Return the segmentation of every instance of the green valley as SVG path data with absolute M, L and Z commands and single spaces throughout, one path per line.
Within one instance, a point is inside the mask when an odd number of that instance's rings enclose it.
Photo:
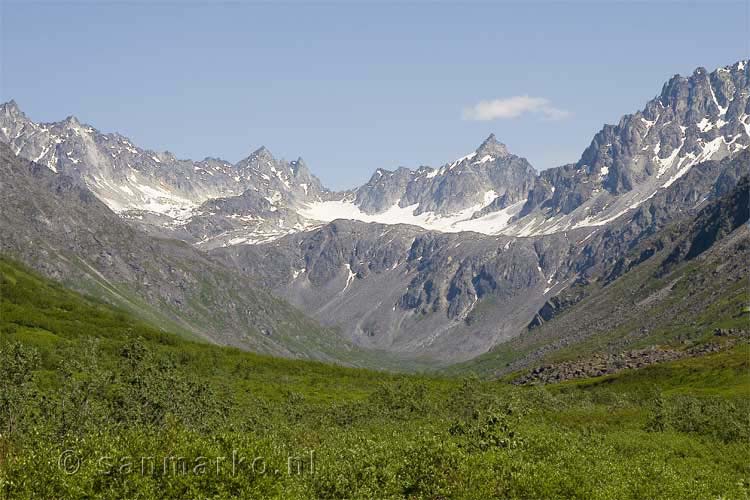
M 142 322 L 91 297 L 80 296 L 10 260 L 0 260 L 0 409 L 0 498 L 393 498 L 647 498 L 745 498 L 750 491 L 746 458 L 750 452 L 748 346 L 744 343 L 722 352 L 598 378 L 545 386 L 515 386 L 474 376 L 454 379 L 433 375 L 403 375 L 334 366 L 310 361 L 278 359 L 186 340 Z

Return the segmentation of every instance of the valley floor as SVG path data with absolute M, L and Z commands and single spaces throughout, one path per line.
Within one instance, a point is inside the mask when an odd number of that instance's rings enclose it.
M 459 379 L 393 374 L 259 356 L 242 351 L 191 342 L 151 327 L 95 299 L 79 296 L 6 259 L 0 264 L 0 498 L 436 498 L 747 498 L 750 493 L 749 469 L 750 351 L 746 342 L 719 353 L 555 385 L 522 387 L 470 377 Z

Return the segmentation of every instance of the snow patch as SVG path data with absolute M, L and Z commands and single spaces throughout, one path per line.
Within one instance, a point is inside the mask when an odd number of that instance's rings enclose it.
M 679 147 L 673 149 L 671 153 L 668 157 L 663 159 L 658 157 L 658 153 L 654 156 L 654 160 L 659 166 L 656 177 L 660 178 L 673 164 L 684 144 L 685 140 L 684 135 L 679 146 Z
M 719 114 L 722 116 L 726 114 L 728 107 L 722 107 L 719 103 L 716 96 L 712 85 L 709 83 L 708 87 L 709 87 L 713 100 L 719 110 Z
M 685 156 L 677 165 L 681 165 L 683 161 L 688 160 L 683 166 L 662 185 L 663 188 L 667 188 L 678 179 L 688 172 L 692 166 L 703 161 L 709 160 L 713 155 L 719 151 L 725 139 L 721 136 L 705 144 L 701 153 L 696 156 L 692 153 Z
M 464 161 L 473 159 L 476 155 L 478 153 L 474 152 L 473 152 L 456 160 L 449 165 L 448 170 L 452 169 Z
M 705 132 L 713 128 L 714 124 L 704 117 L 697 125 L 698 127 L 701 132 Z
M 495 158 L 490 155 L 485 155 L 480 159 L 473 162 L 473 164 L 481 164 L 489 161 L 493 161 L 494 159 Z
M 497 234 L 508 225 L 509 220 L 521 210 L 526 200 L 520 201 L 502 210 L 474 219 L 470 217 L 496 198 L 496 192 L 488 191 L 483 196 L 485 202 L 449 215 L 442 215 L 431 212 L 415 214 L 418 204 L 400 208 L 397 203 L 382 213 L 368 214 L 361 211 L 353 202 L 340 200 L 334 201 L 322 201 L 310 203 L 300 210 L 300 215 L 312 220 L 328 222 L 338 219 L 346 219 L 386 224 L 406 224 L 418 226 L 426 229 L 447 232 L 473 231 L 485 234 Z
M 356 274 L 352 272 L 350 265 L 347 263 L 345 266 L 348 272 L 347 280 L 345 285 L 342 291 L 343 292 L 348 289 L 348 288 L 355 278 Z

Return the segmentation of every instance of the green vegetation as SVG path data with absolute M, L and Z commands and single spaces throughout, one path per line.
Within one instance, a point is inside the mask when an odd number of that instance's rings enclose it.
M 0 498 L 196 498 L 540 498 L 747 498 L 749 494 L 750 386 L 747 344 L 729 351 L 602 378 L 543 387 L 515 387 L 499 382 L 393 374 L 267 357 L 191 341 L 160 331 L 94 298 L 77 295 L 6 259 L 0 261 Z

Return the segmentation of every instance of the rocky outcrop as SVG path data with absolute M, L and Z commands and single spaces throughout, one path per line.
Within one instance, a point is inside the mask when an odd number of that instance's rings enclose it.
M 551 320 L 564 311 L 582 300 L 586 296 L 587 290 L 585 286 L 588 282 L 583 278 L 578 278 L 574 284 L 560 292 L 559 294 L 547 300 L 543 306 L 539 310 L 529 324 L 527 329 L 532 330 Z
M 481 358 L 481 363 L 465 365 L 468 370 L 479 368 L 489 374 L 498 376 L 539 366 L 552 356 L 559 356 L 588 358 L 594 348 L 613 354 L 625 352 L 637 345 L 671 345 L 670 350 L 683 350 L 681 345 L 703 340 L 709 328 L 728 323 L 738 325 L 747 324 L 747 262 L 750 257 L 750 232 L 747 227 L 750 207 L 731 201 L 743 197 L 738 193 L 745 189 L 743 181 L 733 190 L 698 211 L 674 218 L 667 224 L 646 233 L 630 233 L 621 224 L 620 229 L 632 235 L 634 243 L 622 258 L 596 265 L 587 273 L 589 284 L 584 286 L 581 300 L 570 305 L 556 308 L 548 321 L 541 322 L 534 328 L 496 347 Z M 745 222 L 714 240 L 710 246 L 690 261 L 682 259 L 666 269 L 662 266 L 675 248 L 687 248 L 701 221 L 714 220 L 705 214 L 725 213 L 726 220 L 734 220 L 736 216 Z M 691 176 L 700 174 L 699 169 L 678 182 L 689 183 Z M 718 326 L 717 337 L 725 333 L 726 327 Z M 619 244 L 612 247 L 613 255 L 617 253 Z M 747 170 L 747 163 L 743 163 L 742 172 Z M 605 245 L 605 239 L 595 245 Z
M 744 60 L 733 65 L 721 68 L 709 74 L 704 68 L 699 68 L 688 78 L 676 75 L 665 84 L 660 95 L 648 103 L 641 111 L 623 117 L 617 125 L 606 125 L 596 135 L 577 163 L 542 172 L 533 193 L 523 210 L 528 214 L 537 206 L 551 214 L 569 214 L 602 190 L 614 195 L 620 195 L 631 191 L 645 183 L 664 185 L 670 183 L 692 165 L 708 159 L 720 159 L 750 146 L 750 105 L 748 90 L 750 86 L 750 64 Z
M 437 233 L 409 226 L 390 226 L 349 221 L 336 221 L 313 231 L 285 237 L 264 245 L 231 247 L 212 250 L 212 255 L 236 267 L 249 276 L 259 277 L 265 285 L 324 323 L 339 326 L 347 337 L 362 346 L 443 360 L 465 359 L 485 351 L 497 342 L 516 334 L 542 305 L 545 288 L 561 287 L 565 280 L 570 246 L 562 235 L 554 235 L 541 242 L 500 237 L 490 238 L 474 233 Z
M 718 203 L 714 203 L 701 212 L 690 228 L 688 233 L 672 251 L 662 264 L 660 272 L 665 272 L 682 260 L 692 260 L 709 248 L 717 241 L 747 222 L 750 212 L 750 177 L 746 175 L 740 180 L 730 196 L 720 199 Z M 745 167 L 750 167 L 750 154 L 745 163 Z
M 649 365 L 715 353 L 729 348 L 741 341 L 747 342 L 748 332 L 744 330 L 734 329 L 718 329 L 714 334 L 723 338 L 722 342 L 706 342 L 681 350 L 654 347 L 629 351 L 617 354 L 608 354 L 600 353 L 588 358 L 576 361 L 542 365 L 515 379 L 511 382 L 517 385 L 558 383 L 569 380 L 604 376 L 627 370 L 643 368 Z
M 237 232 L 253 234 L 258 241 L 300 230 L 299 217 L 292 209 L 305 201 L 322 199 L 327 192 L 316 177 L 312 175 L 302 158 L 289 162 L 275 158 L 267 148 L 261 147 L 235 165 L 215 157 L 198 161 L 178 159 L 171 152 L 158 152 L 142 149 L 120 134 L 104 133 L 71 117 L 56 123 L 36 123 L 26 117 L 13 100 L 0 106 L 0 142 L 7 143 L 14 154 L 48 167 L 52 171 L 68 175 L 73 181 L 90 190 L 111 209 L 134 224 L 158 234 L 169 235 L 193 243 L 215 238 L 219 227 L 225 230 L 224 238 L 214 244 L 224 244 L 236 237 Z
M 450 215 L 473 207 L 484 208 L 483 214 L 502 209 L 526 198 L 526 194 L 533 185 L 536 173 L 527 160 L 510 153 L 505 145 L 497 141 L 494 135 L 490 135 L 473 153 L 438 168 L 422 167 L 413 171 L 402 167 L 394 171 L 378 169 L 368 182 L 354 191 L 354 203 L 367 214 L 383 212 L 394 206 L 405 207 L 414 207 L 414 214 L 433 213 L 443 215 Z

